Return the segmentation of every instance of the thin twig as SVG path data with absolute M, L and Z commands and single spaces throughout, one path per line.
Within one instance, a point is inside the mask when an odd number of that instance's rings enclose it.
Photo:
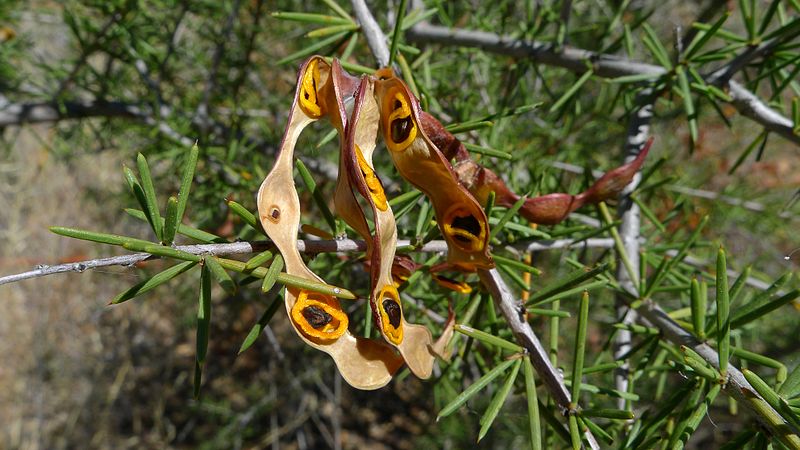
M 146 260 L 158 258 L 146 253 L 134 253 L 126 255 L 96 259 L 57 265 L 38 265 L 34 270 L 16 274 L 0 277 L 0 285 L 59 273 L 72 272 L 83 272 L 90 269 L 113 266 L 130 266 Z M 196 255 L 233 255 L 250 254 L 262 251 L 270 247 L 270 243 L 266 241 L 243 242 L 228 243 L 184 245 L 175 248 Z M 339 240 L 298 240 L 298 248 L 300 252 L 312 254 L 338 252 L 362 252 L 366 250 L 366 242 L 359 240 L 343 239 Z M 524 247 L 528 252 L 568 248 L 573 245 L 577 248 L 599 247 L 608 249 L 610 240 L 595 239 L 576 242 L 568 240 L 544 241 L 528 244 Z M 434 240 L 414 249 L 413 252 L 428 253 L 447 252 L 447 243 L 442 240 Z M 399 240 L 397 246 L 408 246 L 413 244 L 408 240 Z
M 690 348 L 699 354 L 703 359 L 716 368 L 719 368 L 719 355 L 712 347 L 699 341 L 690 333 L 684 329 L 677 323 L 659 306 L 654 301 L 647 299 L 637 310 L 641 318 L 645 320 L 647 325 L 657 327 L 666 338 L 675 345 L 683 345 Z M 762 406 L 768 410 L 773 417 L 779 417 L 783 419 L 782 415 L 769 406 L 744 377 L 742 373 L 734 365 L 728 364 L 727 371 L 728 377 L 727 382 L 722 386 L 725 392 L 752 411 L 771 432 L 775 436 L 784 436 L 788 434 L 798 435 L 798 430 L 785 421 L 779 425 L 772 424 L 763 419 L 762 413 L 754 409 L 752 405 L 752 398 L 756 397 L 762 401 Z
M 517 342 L 525 348 L 537 373 L 561 410 L 562 414 L 568 413 L 571 408 L 572 399 L 569 391 L 565 385 L 562 374 L 552 365 L 546 351 L 524 317 L 525 311 L 524 306 L 514 298 L 509 288 L 496 269 L 490 270 L 479 270 L 478 274 L 483 284 L 493 297 L 494 301 L 513 333 Z M 591 449 L 600 449 L 599 445 L 591 432 L 587 429 L 583 434 Z
M 78 59 L 74 64 L 70 72 L 60 83 L 52 97 L 56 99 L 60 97 L 74 80 L 81 68 L 85 66 L 90 56 L 96 52 L 100 47 L 100 45 L 112 27 L 120 21 L 125 15 L 121 12 L 116 10 L 97 33 L 93 42 L 84 48 Z
M 139 120 L 150 126 L 156 127 L 162 135 L 184 146 L 189 147 L 196 141 L 181 134 L 172 128 L 164 121 L 155 119 L 151 111 L 129 103 L 118 101 L 68 101 L 60 104 L 64 108 L 59 108 L 59 104 L 52 102 L 13 103 L 0 109 L 0 127 L 48 122 L 57 122 L 64 119 L 79 119 L 97 117 L 114 117 L 134 119 Z
M 654 78 L 665 74 L 666 70 L 661 66 L 629 60 L 618 56 L 569 47 L 557 53 L 549 43 L 518 39 L 482 31 L 453 29 L 421 23 L 409 30 L 406 37 L 412 42 L 435 43 L 451 46 L 480 48 L 488 52 L 502 54 L 520 58 L 530 58 L 539 63 L 564 68 L 579 73 L 585 72 L 589 62 L 595 75 L 610 78 L 640 74 L 652 74 Z M 728 92 L 732 99 L 731 104 L 744 116 L 756 121 L 770 131 L 774 132 L 795 143 L 800 144 L 800 136 L 793 133 L 793 122 L 768 106 L 757 96 L 735 81 L 729 81 Z
M 778 46 L 782 44 L 787 40 L 796 36 L 794 33 L 789 32 L 760 43 L 759 45 L 747 47 L 743 52 L 735 57 L 724 66 L 714 72 L 705 79 L 709 84 L 722 85 L 729 83 L 731 77 L 737 72 L 749 64 L 755 59 L 769 54 Z
M 638 270 L 640 263 L 639 259 L 641 215 L 639 206 L 630 197 L 641 181 L 641 172 L 637 172 L 630 184 L 622 191 L 617 212 L 620 219 L 619 234 L 629 261 L 634 269 Z M 646 88 L 637 95 L 638 108 L 632 115 L 629 123 L 625 148 L 625 163 L 632 161 L 641 151 L 648 137 L 651 120 L 653 116 L 652 91 Z M 618 264 L 616 275 L 622 289 L 638 297 L 639 285 L 636 273 L 630 274 L 623 264 Z M 632 332 L 628 329 L 621 329 L 616 332 L 613 351 L 616 360 L 629 353 L 632 347 Z M 621 324 L 630 325 L 637 321 L 637 312 L 627 306 L 621 294 L 616 296 L 616 313 Z M 621 392 L 628 392 L 630 363 L 625 359 L 623 363 L 615 372 L 615 388 Z M 620 398 L 618 402 L 618 409 L 626 409 L 627 400 Z
M 389 63 L 389 49 L 387 44 L 385 35 L 367 6 L 364 0 L 351 0 L 351 4 L 357 20 L 361 28 L 362 33 L 365 38 L 372 53 L 379 67 L 386 67 Z
M 219 34 L 219 40 L 216 45 L 200 103 L 197 108 L 196 114 L 196 118 L 199 123 L 203 133 L 207 133 L 210 126 L 208 105 L 212 94 L 216 87 L 216 81 L 223 55 L 224 55 L 226 45 L 230 41 L 235 19 L 236 19 L 241 4 L 241 0 L 236 0 L 232 6 L 222 30 Z

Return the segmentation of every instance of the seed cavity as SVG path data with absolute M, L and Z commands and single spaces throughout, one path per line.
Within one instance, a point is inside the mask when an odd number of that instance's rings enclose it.
M 383 308 L 386 314 L 389 319 L 389 323 L 396 329 L 400 326 L 402 317 L 402 311 L 398 303 L 393 299 L 389 298 L 385 298 L 382 303 Z
M 455 217 L 452 223 L 452 227 L 463 230 L 476 237 L 480 236 L 481 229 L 480 224 L 474 216 L 470 215 L 469 216 L 459 217 Z
M 412 129 L 413 125 L 411 117 L 410 116 L 405 118 L 395 119 L 391 124 L 391 134 L 392 140 L 396 143 L 401 143 L 407 140 Z
M 316 329 L 319 329 L 330 323 L 334 319 L 331 315 L 318 306 L 307 306 L 302 311 L 302 315 L 311 326 Z

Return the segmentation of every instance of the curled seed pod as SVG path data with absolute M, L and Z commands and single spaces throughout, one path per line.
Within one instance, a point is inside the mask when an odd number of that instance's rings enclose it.
M 554 193 L 527 199 L 518 212 L 529 221 L 536 224 L 551 225 L 564 221 L 568 214 L 587 204 L 594 204 L 617 197 L 630 182 L 643 164 L 652 143 L 652 137 L 633 161 L 608 172 L 600 178 L 586 191 L 577 195 L 562 193 Z M 490 192 L 495 192 L 495 204 L 511 208 L 521 197 L 511 191 L 502 179 L 493 171 L 475 162 L 459 140 L 449 132 L 430 114 L 422 113 L 421 126 L 436 147 L 441 149 L 445 157 L 449 159 L 455 158 L 456 162 L 454 168 L 461 183 L 481 202 L 486 202 Z
M 365 76 L 355 97 L 352 113 L 346 128 L 345 143 L 341 149 L 339 186 L 337 186 L 337 211 L 343 211 L 342 217 L 358 231 L 367 242 L 371 284 L 370 304 L 376 325 L 385 340 L 396 347 L 413 373 L 421 378 L 427 378 L 431 375 L 436 355 L 433 349 L 445 344 L 434 343 L 431 333 L 425 326 L 409 323 L 405 320 L 399 295 L 392 276 L 392 268 L 396 249 L 397 233 L 394 215 L 385 197 L 382 185 L 374 170 L 372 158 L 376 145 L 380 115 L 377 102 L 373 94 L 374 79 Z M 366 222 L 364 211 L 357 207 L 356 192 L 369 205 L 373 215 L 374 232 L 358 230 L 361 222 Z M 347 175 L 346 185 L 342 177 L 343 173 Z
M 480 268 L 487 269 L 495 266 L 488 248 L 489 230 L 486 215 L 474 197 L 458 181 L 457 176 L 449 162 L 420 126 L 423 115 L 418 102 L 405 84 L 388 69 L 383 69 L 376 74 L 375 93 L 380 109 L 380 128 L 394 163 L 401 175 L 428 196 L 432 203 L 436 214 L 437 222 L 448 245 L 448 262 L 470 272 Z
M 326 115 L 336 124 L 343 116 L 344 109 L 342 105 L 328 105 L 324 89 L 335 89 L 331 68 L 321 57 L 315 56 L 305 62 L 300 70 L 295 97 L 288 122 L 275 164 L 260 187 L 257 197 L 259 218 L 263 228 L 283 256 L 287 273 L 310 280 L 322 282 L 321 278 L 312 272 L 304 263 L 297 249 L 297 236 L 300 218 L 300 204 L 293 178 L 294 149 L 300 134 L 308 124 Z M 347 329 L 347 317 L 336 299 L 295 288 L 286 288 L 285 307 L 295 331 L 307 344 L 330 355 L 334 360 L 344 379 L 353 386 L 360 389 L 375 389 L 386 385 L 403 362 L 395 353 L 391 347 L 382 342 L 355 337 Z

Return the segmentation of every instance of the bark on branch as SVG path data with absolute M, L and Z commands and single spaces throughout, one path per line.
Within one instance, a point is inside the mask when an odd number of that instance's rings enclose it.
M 634 61 L 607 54 L 599 53 L 577 48 L 567 47 L 557 52 L 550 43 L 523 40 L 482 31 L 453 29 L 421 23 L 407 31 L 407 37 L 411 42 L 424 43 L 436 43 L 441 45 L 479 48 L 488 52 L 507 55 L 519 58 L 530 58 L 542 64 L 560 67 L 579 73 L 585 72 L 588 64 L 597 76 L 611 78 L 629 75 L 650 74 L 655 78 L 667 72 L 663 67 L 651 64 Z M 730 80 L 726 87 L 732 99 L 731 103 L 742 115 L 751 119 L 773 132 L 799 145 L 800 137 L 792 132 L 793 123 L 790 119 L 770 108 L 758 97 L 736 81 Z

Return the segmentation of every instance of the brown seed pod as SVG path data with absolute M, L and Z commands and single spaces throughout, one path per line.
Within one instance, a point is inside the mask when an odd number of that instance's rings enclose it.
M 585 192 L 575 195 L 564 193 L 554 193 L 527 199 L 518 212 L 530 222 L 545 225 L 552 225 L 561 222 L 572 212 L 587 204 L 594 204 L 617 197 L 630 182 L 641 167 L 652 143 L 652 137 L 633 161 L 608 172 L 599 179 Z M 459 180 L 480 202 L 485 203 L 490 192 L 494 192 L 496 205 L 511 207 L 521 198 L 507 187 L 504 181 L 493 171 L 475 162 L 458 139 L 450 133 L 431 114 L 423 113 L 421 124 L 422 128 L 436 146 L 442 150 L 447 159 L 455 158 L 455 169 Z
M 385 340 L 396 347 L 413 373 L 422 379 L 431 376 L 437 348 L 445 346 L 447 340 L 434 343 L 430 332 L 425 326 L 409 323 L 405 320 L 399 294 L 392 278 L 392 267 L 396 248 L 397 234 L 394 215 L 387 201 L 380 180 L 375 174 L 372 158 L 376 145 L 380 115 L 377 102 L 373 93 L 374 79 L 365 76 L 355 96 L 352 115 L 347 124 L 344 145 L 341 150 L 341 162 L 339 184 L 337 188 L 337 211 L 348 210 L 342 217 L 367 240 L 371 285 L 370 303 L 375 323 Z M 372 212 L 374 231 L 360 232 L 361 222 L 367 223 L 363 210 L 350 205 L 359 205 L 354 193 L 359 194 Z M 347 180 L 343 180 L 342 173 L 347 174 Z
M 375 83 L 375 93 L 380 109 L 380 128 L 394 163 L 401 175 L 424 193 L 431 200 L 436 214 L 437 222 L 448 245 L 448 262 L 464 270 L 473 271 L 480 268 L 487 269 L 495 266 L 488 248 L 489 228 L 485 213 L 474 197 L 459 182 L 449 162 L 420 126 L 423 115 L 417 100 L 405 84 L 388 69 L 383 69 L 376 74 L 379 78 Z
M 263 228 L 283 256 L 287 273 L 322 283 L 321 278 L 312 272 L 304 263 L 297 248 L 297 236 L 300 218 L 300 204 L 293 178 L 294 149 L 300 134 L 308 124 L 326 115 L 330 116 L 334 125 L 344 117 L 344 106 L 328 104 L 323 90 L 337 88 L 330 66 L 320 57 L 315 56 L 306 61 L 300 69 L 295 97 L 288 122 L 275 164 L 263 182 L 257 196 L 259 216 Z M 387 384 L 403 362 L 389 346 L 382 342 L 355 337 L 347 329 L 347 316 L 335 298 L 313 293 L 295 288 L 287 288 L 285 296 L 286 311 L 297 334 L 309 345 L 331 355 L 344 379 L 353 386 L 360 389 L 376 389 Z

